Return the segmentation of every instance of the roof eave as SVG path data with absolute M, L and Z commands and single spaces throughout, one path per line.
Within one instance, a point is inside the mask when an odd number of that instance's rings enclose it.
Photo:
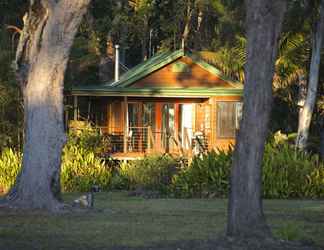
M 223 88 L 201 89 L 192 90 L 182 89 L 145 89 L 125 88 L 123 89 L 79 89 L 77 90 L 75 89 L 71 91 L 71 95 L 84 96 L 128 96 L 133 97 L 131 96 L 138 97 L 175 97 L 184 98 L 188 97 L 201 98 L 207 98 L 215 96 L 243 96 L 243 89 L 231 89 Z

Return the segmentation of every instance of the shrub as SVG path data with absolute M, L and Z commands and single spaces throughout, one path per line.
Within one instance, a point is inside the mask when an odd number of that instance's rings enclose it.
M 103 159 L 96 157 L 94 153 L 77 146 L 73 145 L 67 145 L 64 150 L 63 155 L 63 161 L 61 173 L 61 183 L 62 191 L 66 191 L 69 192 L 73 191 L 86 192 L 90 190 L 93 185 L 97 185 L 104 190 L 108 190 L 112 176 L 110 171 L 105 165 Z
M 100 156 L 107 142 L 104 137 L 102 137 L 98 131 L 88 126 L 81 130 L 71 130 L 68 138 L 68 142 L 63 151 L 61 175 L 61 185 L 62 191 L 77 191 L 82 192 L 89 191 L 93 185 L 98 185 L 104 190 L 108 190 L 111 179 L 111 172 L 105 165 L 104 161 Z M 0 192 L 7 192 L 14 183 L 18 172 L 20 171 L 21 166 L 22 154 L 14 151 L 11 149 L 5 149 L 0 155 Z
M 131 161 L 126 163 L 122 163 L 119 170 L 119 178 L 123 181 L 123 185 L 128 187 L 130 190 L 138 189 L 159 191 L 162 194 L 166 194 L 173 177 L 178 171 L 178 162 L 169 156 L 154 155 L 152 156 L 147 156 L 140 160 Z
M 178 175 L 174 177 L 172 187 L 175 196 L 180 197 L 198 197 L 223 196 L 227 195 L 228 191 L 229 183 L 229 175 L 230 171 L 231 161 L 232 152 L 218 151 L 220 152 L 211 151 L 209 153 L 194 157 L 191 164 L 187 167 L 182 170 Z
M 16 152 L 11 149 L 7 148 L 6 148 L 1 152 L 0 157 L 0 193 L 2 192 L 6 192 L 13 186 L 16 179 L 16 177 L 20 170 L 21 166 L 22 155 L 20 153 Z
M 61 178 L 62 191 L 68 192 L 73 191 L 85 192 L 90 190 L 93 185 L 99 185 L 104 191 L 112 188 L 119 189 L 157 191 L 162 194 L 178 197 L 212 197 L 226 196 L 228 192 L 232 152 L 214 151 L 194 157 L 190 165 L 181 167 L 178 161 L 166 155 L 147 156 L 143 159 L 119 164 L 113 161 L 105 161 L 101 158 L 99 153 L 93 151 L 94 145 L 103 145 L 102 141 L 95 139 L 99 134 L 71 134 L 69 140 L 63 151 Z M 278 133 L 266 144 L 263 163 L 263 197 L 268 198 L 324 198 L 324 164 L 320 162 L 317 155 L 296 151 L 293 145 L 289 144 L 289 136 Z M 6 148 L 0 154 L 0 192 L 7 192 L 14 183 L 21 166 L 22 154 Z
M 71 128 L 68 135 L 68 139 L 67 146 L 76 146 L 83 149 L 87 151 L 90 151 L 95 153 L 95 155 L 102 156 L 105 152 L 110 146 L 110 142 L 109 138 L 101 134 L 99 130 L 95 128 L 88 123 L 87 122 L 73 121 L 72 125 L 71 123 Z
M 62 191 L 69 192 L 73 191 L 86 192 L 90 190 L 93 185 L 98 185 L 101 189 L 106 190 L 108 189 L 110 184 L 112 175 L 110 169 L 106 167 L 104 159 L 102 157 L 105 151 L 108 146 L 109 142 L 105 137 L 101 135 L 97 129 L 92 127 L 91 125 L 85 122 L 75 122 L 68 134 L 68 141 L 63 151 L 61 175 L 61 183 Z
M 324 198 L 324 167 L 323 163 L 320 163 L 317 155 L 312 155 L 308 153 L 296 151 L 293 145 L 289 145 L 286 141 L 279 141 L 273 140 L 266 145 L 263 162 L 263 196 L 266 198 Z

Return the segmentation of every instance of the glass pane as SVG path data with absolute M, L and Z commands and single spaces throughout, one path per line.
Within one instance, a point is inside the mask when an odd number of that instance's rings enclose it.
M 175 123 L 175 113 L 174 104 L 164 104 L 162 110 L 162 131 L 161 138 L 164 148 L 169 148 L 169 150 L 172 146 L 172 144 L 170 142 L 170 136 L 172 136 L 174 135 Z
M 240 122 L 242 118 L 243 104 L 242 102 L 237 102 L 236 105 L 236 129 L 239 129 Z
M 155 126 L 155 107 L 154 103 L 144 103 L 143 106 L 143 126 L 146 127 L 151 126 L 153 130 Z
M 236 123 L 236 107 L 235 102 L 218 102 L 217 105 L 217 136 L 220 137 L 229 138 L 233 138 L 235 137 Z
M 151 129 L 151 133 L 154 133 L 155 129 L 155 104 L 153 103 L 143 103 L 143 134 L 144 132 L 143 139 L 144 140 L 143 142 L 144 148 L 147 149 L 148 147 L 149 133 L 149 126 Z
M 138 119 L 140 116 L 139 111 L 140 113 L 140 107 L 138 103 L 130 103 L 128 104 L 129 120 L 129 127 L 138 127 L 139 125 L 139 119 Z

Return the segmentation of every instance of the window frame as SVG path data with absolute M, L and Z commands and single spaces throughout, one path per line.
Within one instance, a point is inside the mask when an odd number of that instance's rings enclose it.
M 228 100 L 230 101 L 223 100 L 221 101 L 216 101 L 216 139 L 235 139 L 237 134 L 237 130 L 239 129 L 239 125 L 241 118 L 239 115 L 240 114 L 242 115 L 243 106 L 243 102 L 241 101 L 236 101 Z M 226 103 L 226 104 L 230 103 L 234 104 L 234 135 L 230 136 L 226 135 L 221 135 L 220 131 L 221 131 L 220 127 L 219 112 L 219 108 L 218 104 L 221 103 Z M 241 109 L 241 111 L 238 110 Z

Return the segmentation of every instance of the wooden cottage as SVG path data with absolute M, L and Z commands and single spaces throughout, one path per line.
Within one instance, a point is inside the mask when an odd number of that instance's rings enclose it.
M 218 148 L 226 149 L 235 142 L 235 136 L 241 115 L 243 86 L 224 77 L 216 68 L 192 55 L 185 54 L 183 50 L 172 52 L 165 52 L 158 54 L 123 74 L 118 81 L 100 85 L 82 86 L 73 87 L 70 94 L 74 108 L 74 120 L 89 119 L 110 139 L 111 146 L 107 151 L 114 157 L 122 159 L 138 157 L 148 153 L 161 153 L 180 154 L 190 156 L 194 153 Z

